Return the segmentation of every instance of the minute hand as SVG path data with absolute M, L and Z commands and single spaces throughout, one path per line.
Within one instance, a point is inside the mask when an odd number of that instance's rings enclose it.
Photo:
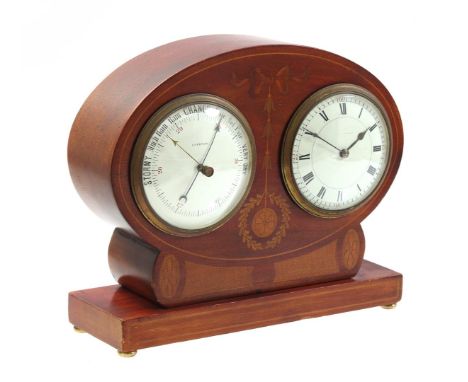
M 326 143 L 332 147 L 339 151 L 342 151 L 334 145 L 318 135 L 319 134 L 310 131 L 306 129 L 305 130 L 305 134 L 307 134 L 319 139 Z

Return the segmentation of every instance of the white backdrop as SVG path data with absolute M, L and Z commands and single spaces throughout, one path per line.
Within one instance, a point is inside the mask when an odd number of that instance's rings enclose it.
M 1 200 L 1 312 L 0 379 L 83 381 L 101 377 L 111 380 L 273 381 L 334 380 L 341 378 L 364 381 L 422 380 L 430 377 L 452 381 L 467 381 L 467 281 L 466 216 L 467 140 L 468 30 L 463 2 L 447 1 L 442 2 L 308 1 L 267 2 L 243 1 L 83 1 L 30 1 L 2 2 L 0 13 L 1 62 L 1 134 L 0 138 Z M 113 227 L 90 212 L 72 186 L 65 158 L 69 129 L 83 100 L 106 75 L 130 58 L 156 46 L 185 37 L 218 33 L 233 33 L 257 35 L 325 49 L 350 59 L 371 71 L 386 85 L 399 106 L 405 128 L 405 148 L 400 172 L 385 199 L 363 225 L 367 241 L 366 258 L 404 273 L 404 296 L 396 310 L 371 309 L 147 349 L 131 359 L 121 359 L 112 348 L 90 336 L 75 334 L 67 319 L 67 292 L 114 283 L 107 265 L 107 247 Z

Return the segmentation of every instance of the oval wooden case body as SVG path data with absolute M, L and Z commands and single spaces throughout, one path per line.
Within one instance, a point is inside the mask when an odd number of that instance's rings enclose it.
M 352 277 L 359 269 L 364 251 L 364 237 L 359 223 L 375 208 L 389 188 L 396 174 L 402 154 L 403 136 L 398 110 L 390 94 L 378 80 L 363 68 L 339 56 L 320 50 L 244 36 L 221 35 L 200 37 L 178 41 L 149 51 L 129 61 L 106 78 L 87 99 L 77 116 L 70 135 L 68 155 L 70 170 L 75 186 L 86 203 L 97 213 L 113 222 L 118 228 L 114 233 L 109 249 L 109 263 L 115 278 L 123 285 L 166 306 L 175 305 Z M 190 238 L 172 236 L 159 231 L 146 220 L 136 205 L 131 189 L 129 172 L 133 146 L 144 124 L 158 108 L 177 97 L 192 93 L 206 93 L 222 97 L 236 106 L 248 120 L 253 132 L 257 151 L 256 174 L 251 191 L 236 215 L 214 232 Z M 280 160 L 283 135 L 291 116 L 305 99 L 320 88 L 337 83 L 349 83 L 361 86 L 373 93 L 384 107 L 390 122 L 393 142 L 387 175 L 371 200 L 346 216 L 330 219 L 314 217 L 297 206 L 288 194 L 281 175 Z

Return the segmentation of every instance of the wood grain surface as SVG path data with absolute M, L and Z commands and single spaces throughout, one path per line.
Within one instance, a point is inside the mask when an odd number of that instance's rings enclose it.
M 393 304 L 400 300 L 402 291 L 402 276 L 395 272 L 365 260 L 357 275 L 351 279 L 237 298 L 208 303 L 196 304 L 177 308 L 165 309 L 117 285 L 73 292 L 69 293 L 69 318 L 71 323 L 121 351 L 129 352 L 148 347 L 260 327 L 270 325 L 382 305 Z
M 188 303 L 213 300 L 219 298 L 237 296 L 340 279 L 353 276 L 358 270 L 361 264 L 365 248 L 364 236 L 361 227 L 358 225 L 339 232 L 330 240 L 324 244 L 297 256 L 285 256 L 278 259 L 264 259 L 223 264 L 218 261 L 201 261 L 194 257 L 179 256 L 177 252 L 160 252 L 135 236 L 121 229 L 115 229 L 109 248 L 109 265 L 114 277 L 120 284 L 145 297 L 166 307 L 176 306 Z

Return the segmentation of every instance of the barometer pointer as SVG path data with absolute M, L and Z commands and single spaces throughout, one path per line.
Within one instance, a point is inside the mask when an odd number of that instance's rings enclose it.
M 216 136 L 220 129 L 220 124 L 224 116 L 221 116 L 215 128 L 215 131 L 208 148 L 201 163 L 197 162 L 191 155 L 189 156 L 198 163 L 197 167 L 198 171 L 192 181 L 186 192 L 179 198 L 179 201 L 187 201 L 187 197 L 194 183 L 197 178 L 199 173 L 202 172 L 205 176 L 210 177 L 215 173 L 213 168 L 208 166 L 204 166 L 204 163 L 210 151 Z

